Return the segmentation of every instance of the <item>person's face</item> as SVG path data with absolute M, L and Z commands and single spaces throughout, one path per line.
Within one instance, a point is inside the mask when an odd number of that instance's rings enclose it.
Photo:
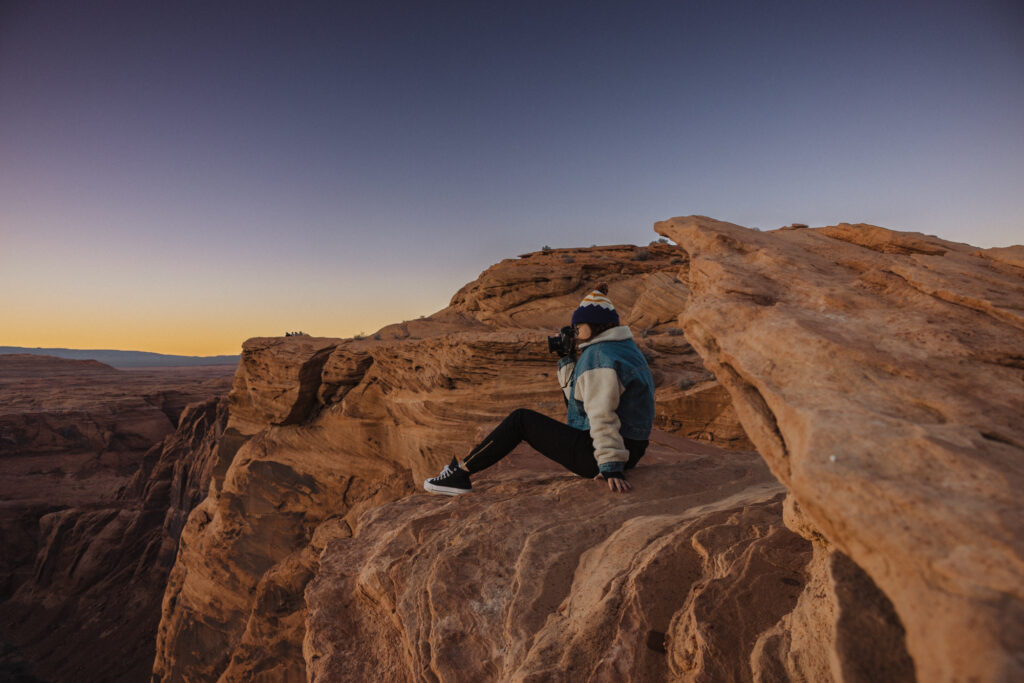
M 586 323 L 580 323 L 575 326 L 577 341 L 585 341 L 591 338 L 592 332 L 590 325 Z

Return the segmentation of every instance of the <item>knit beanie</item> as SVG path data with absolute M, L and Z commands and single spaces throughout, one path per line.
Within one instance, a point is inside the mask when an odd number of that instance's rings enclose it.
M 619 317 L 612 303 L 607 296 L 608 288 L 606 284 L 601 284 L 585 296 L 578 308 L 574 311 L 571 321 L 573 325 L 584 323 L 594 325 L 619 325 Z

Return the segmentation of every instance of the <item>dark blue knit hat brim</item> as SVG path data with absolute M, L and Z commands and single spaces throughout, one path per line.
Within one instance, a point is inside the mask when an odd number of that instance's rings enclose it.
M 606 324 L 619 325 L 620 321 L 617 311 L 600 306 L 588 305 L 578 307 L 573 313 L 571 322 L 574 325 L 582 323 L 597 325 Z

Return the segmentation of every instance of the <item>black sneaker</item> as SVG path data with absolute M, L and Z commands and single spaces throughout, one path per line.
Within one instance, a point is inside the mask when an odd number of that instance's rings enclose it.
M 459 466 L 457 459 L 453 457 L 452 462 L 442 470 L 440 474 L 435 477 L 426 479 L 423 487 L 429 492 L 447 495 L 456 495 L 472 491 L 469 474 Z

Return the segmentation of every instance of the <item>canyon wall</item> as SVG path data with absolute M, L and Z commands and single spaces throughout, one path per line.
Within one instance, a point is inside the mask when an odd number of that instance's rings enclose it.
M 685 296 L 686 254 L 675 246 L 657 243 L 646 248 L 620 247 L 546 251 L 499 263 L 457 293 L 449 307 L 429 317 L 387 327 L 366 339 L 341 340 L 300 337 L 248 340 L 229 400 L 231 413 L 226 434 L 241 444 L 222 478 L 215 474 L 210 496 L 190 517 L 165 599 L 155 672 L 159 679 L 305 680 L 307 672 L 302 650 L 308 612 L 304 591 L 319 570 L 323 546 L 333 538 L 351 536 L 364 512 L 418 492 L 420 482 L 457 454 L 463 454 L 513 408 L 529 407 L 558 417 L 565 412 L 545 336 L 560 328 L 587 288 L 599 280 L 607 282 L 622 317 L 637 329 L 638 342 L 650 359 L 657 380 L 658 425 L 667 439 L 676 434 L 735 449 L 750 448 L 725 391 L 705 368 L 676 325 Z
M 223 369 L 124 372 L 96 362 L 21 355 L 0 355 L 0 520 L 4 541 L 0 630 L 4 646 L 0 658 L 0 674 L 14 679 L 59 681 L 148 679 L 152 665 L 160 603 L 186 515 L 206 493 L 205 483 L 227 414 L 226 401 L 209 397 L 226 391 L 230 375 Z
M 1020 483 L 1021 352 L 1022 249 L 984 250 L 870 226 L 796 227 L 765 234 L 697 216 L 660 223 L 657 229 L 679 243 L 535 252 L 491 267 L 435 315 L 387 327 L 367 339 L 254 339 L 247 342 L 231 394 L 225 453 L 206 500 L 190 515 L 164 600 L 155 667 L 157 680 L 593 680 L 1015 680 L 1021 667 L 1021 507 L 1010 494 Z M 600 483 L 576 479 L 524 448 L 474 480 L 474 494 L 451 499 L 423 495 L 418 484 L 456 454 L 462 454 L 512 408 L 529 407 L 558 417 L 562 407 L 544 337 L 562 325 L 585 291 L 602 280 L 651 364 L 657 382 L 657 431 L 629 495 L 613 496 Z
M 795 228 L 763 233 L 696 215 L 658 223 L 655 230 L 680 244 L 690 256 L 689 297 L 680 321 L 687 337 L 732 396 L 743 425 L 779 481 L 789 490 L 789 524 L 815 543 L 815 557 L 835 570 L 834 553 L 842 553 L 885 594 L 906 633 L 906 645 L 921 680 L 1024 680 L 1024 509 L 1020 498 L 1024 474 L 1024 247 L 985 250 L 916 233 L 900 233 L 875 226 L 842 224 L 820 229 Z
M 152 676 L 167 681 L 509 680 L 1010 681 L 1024 678 L 1024 511 L 1015 492 L 1024 484 L 1024 355 L 1024 247 L 983 250 L 926 236 L 855 224 L 758 232 L 697 215 L 656 224 L 671 243 L 541 251 L 502 261 L 457 292 L 448 307 L 431 316 L 386 327 L 365 339 L 263 338 L 247 340 L 227 398 L 198 401 L 182 387 L 167 386 L 100 407 L 81 388 L 126 380 L 102 364 L 60 368 L 80 389 L 55 392 L 25 367 L 0 375 L 0 493 L 4 544 L 1 665 L 33 660 L 33 674 L 56 680 L 138 680 Z M 561 418 L 565 412 L 546 340 L 596 283 L 604 281 L 655 375 L 657 418 L 649 452 L 631 476 L 633 492 L 613 495 L 602 482 L 576 478 L 524 446 L 474 480 L 473 494 L 452 498 L 423 494 L 420 482 L 469 448 L 511 410 L 525 406 Z

